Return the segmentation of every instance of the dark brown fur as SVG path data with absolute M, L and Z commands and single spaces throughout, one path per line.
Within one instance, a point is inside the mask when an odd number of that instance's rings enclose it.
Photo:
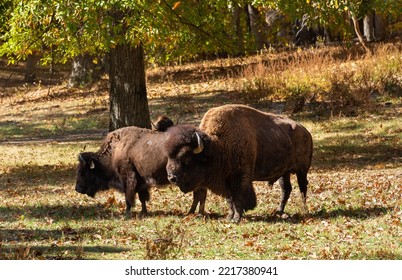
M 155 122 L 156 123 L 152 123 L 153 129 L 154 130 L 163 132 L 167 130 L 170 127 L 174 125 L 173 121 L 171 119 L 164 115 L 160 115 Z
M 209 110 L 203 118 L 199 127 L 185 125 L 172 127 L 167 130 L 168 135 L 164 149 L 168 157 L 167 171 L 169 179 L 178 185 L 182 191 L 186 192 L 196 190 L 206 185 L 215 193 L 227 198 L 230 208 L 228 217 L 238 223 L 244 211 L 252 209 L 256 206 L 256 196 L 252 185 L 252 181 L 266 181 L 273 183 L 279 179 L 282 190 L 282 199 L 278 210 L 282 214 L 291 191 L 290 178 L 290 173 L 296 173 L 300 189 L 305 203 L 307 187 L 307 173 L 311 165 L 312 153 L 312 139 L 310 134 L 304 127 L 290 119 L 280 116 L 262 112 L 243 105 L 226 105 Z M 203 142 L 204 148 L 201 153 L 194 155 L 193 151 L 197 146 L 196 131 Z
M 167 159 L 163 154 L 161 150 L 161 144 L 165 139 L 165 133 L 136 127 L 125 127 L 109 133 L 105 138 L 98 152 L 94 153 L 88 152 L 80 154 L 77 175 L 76 191 L 93 197 L 99 191 L 108 189 L 111 187 L 118 189 L 125 194 L 126 202 L 126 212 L 130 213 L 131 208 L 134 204 L 135 198 L 135 194 L 138 193 L 142 206 L 141 215 L 147 215 L 146 203 L 149 199 L 149 192 L 148 187 L 154 185 L 165 185 L 170 183 L 167 179 L 166 168 Z M 202 190 L 194 194 L 193 204 L 190 211 L 194 212 L 199 201 L 200 204 L 199 212 L 204 212 L 206 194 L 206 190 Z

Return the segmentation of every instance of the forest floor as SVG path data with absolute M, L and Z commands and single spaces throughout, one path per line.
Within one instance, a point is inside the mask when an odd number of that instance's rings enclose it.
M 245 59 L 223 59 L 176 66 L 150 68 L 147 74 L 147 86 L 151 116 L 153 120 L 160 114 L 166 114 L 176 122 L 198 124 L 204 113 L 210 108 L 229 103 L 243 103 L 259 109 L 289 116 L 305 125 L 313 135 L 314 145 L 313 164 L 309 174 L 308 213 L 303 213 L 296 182 L 286 209 L 287 217 L 277 217 L 275 212 L 280 200 L 280 191 L 277 184 L 270 188 L 263 182 L 255 182 L 258 204 L 254 210 L 247 212 L 239 225 L 225 221 L 227 206 L 224 198 L 208 193 L 206 209 L 208 216 L 186 215 L 193 196 L 181 193 L 177 187 L 152 188 L 148 217 L 127 219 L 124 215 L 125 202 L 122 195 L 112 190 L 100 193 L 93 199 L 75 192 L 75 172 L 78 154 L 83 151 L 96 151 L 108 128 L 108 84 L 106 78 L 88 87 L 70 88 L 66 87 L 67 70 L 62 68 L 50 76 L 46 67 L 37 71 L 38 82 L 29 85 L 23 82 L 23 65 L 8 66 L 3 59 L 0 63 L 0 259 L 402 259 L 402 92 L 378 96 L 374 95 L 363 105 L 335 110 L 324 100 L 313 101 L 310 97 L 300 112 L 288 111 L 286 101 L 261 98 L 261 93 L 248 95 L 247 66 L 263 61 L 281 60 L 281 53 L 263 57 L 256 56 Z M 402 72 L 398 70 L 395 78 L 402 80 Z M 133 211 L 139 212 L 139 201 Z M 357 64 L 358 57 L 349 60 Z

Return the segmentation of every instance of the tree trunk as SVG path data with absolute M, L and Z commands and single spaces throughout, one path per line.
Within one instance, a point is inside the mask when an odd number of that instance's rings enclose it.
M 385 39 L 385 23 L 386 23 L 384 15 L 379 13 L 375 12 L 375 18 L 374 16 L 375 25 L 375 29 L 374 27 L 375 33 L 375 37 L 377 41 L 380 41 Z
M 94 78 L 94 64 L 92 61 L 92 57 L 89 55 L 81 55 L 74 57 L 72 64 L 72 68 L 69 79 L 68 84 L 69 87 L 83 86 L 87 85 L 92 82 L 93 82 Z
M 36 73 L 35 75 L 36 66 L 39 60 L 39 58 L 37 55 L 33 54 L 30 55 L 29 54 L 26 60 L 26 64 L 24 76 L 24 82 L 31 83 L 35 82 L 36 80 Z
M 237 54 L 241 54 L 244 53 L 244 46 L 243 39 L 244 41 L 243 31 L 241 25 L 241 14 L 243 11 L 243 9 L 241 7 L 237 6 L 235 6 L 233 11 L 233 15 L 232 22 L 233 30 L 235 30 L 236 38 L 235 37 L 237 49 Z
M 373 14 L 374 13 L 370 12 L 364 17 L 363 21 L 364 27 L 363 26 L 364 31 L 364 35 L 367 41 L 367 42 L 371 42 L 375 40 L 374 33 L 374 25 Z
M 249 18 L 249 25 L 250 23 L 249 29 L 255 40 L 255 44 L 256 50 L 261 50 L 263 47 L 263 39 L 260 16 L 259 11 L 250 4 L 247 5 L 247 10 Z
M 109 130 L 112 131 L 122 127 L 131 126 L 135 126 L 147 128 L 151 128 L 150 116 L 149 112 L 146 88 L 146 82 L 144 60 L 144 51 L 142 45 L 134 46 L 127 44 L 118 44 L 116 47 L 111 49 L 109 55 L 109 68 L 110 90 L 110 117 Z

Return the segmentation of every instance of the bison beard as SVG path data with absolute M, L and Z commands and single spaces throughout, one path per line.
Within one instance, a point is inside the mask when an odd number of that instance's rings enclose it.
M 188 192 L 206 186 L 213 192 L 226 198 L 229 204 L 229 211 L 228 218 L 235 222 L 239 222 L 244 211 L 252 209 L 256 206 L 256 195 L 252 185 L 252 181 L 267 181 L 271 184 L 278 180 L 282 190 L 282 197 L 278 212 L 283 213 L 292 188 L 290 182 L 290 174 L 296 173 L 304 205 L 306 201 L 307 183 L 307 173 L 311 165 L 312 153 L 312 139 L 310 134 L 304 127 L 289 119 L 284 117 L 262 112 L 243 105 L 226 105 L 209 110 L 204 116 L 199 128 L 189 125 L 180 125 L 172 127 L 167 130 L 167 138 L 163 148 L 167 156 L 168 161 L 166 166 L 169 180 L 179 186 L 183 191 Z

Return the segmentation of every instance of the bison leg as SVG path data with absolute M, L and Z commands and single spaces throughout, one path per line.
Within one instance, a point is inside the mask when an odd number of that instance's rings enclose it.
M 239 223 L 245 210 L 244 210 L 242 201 L 237 194 L 231 194 L 233 195 L 226 199 L 229 205 L 229 212 L 227 216 L 227 219 L 233 222 L 238 223 Z
M 226 218 L 227 218 L 227 220 L 231 221 L 233 219 L 235 211 L 234 203 L 233 202 L 233 198 L 231 197 L 227 197 L 226 199 L 229 207 L 229 211 Z
M 149 201 L 150 197 L 150 195 L 148 187 L 146 184 L 140 184 L 142 185 L 136 188 L 140 188 L 137 191 L 139 195 L 139 198 L 141 202 L 141 208 L 140 217 L 144 217 L 147 216 L 148 212 L 147 211 L 146 202 Z
M 199 189 L 193 192 L 193 200 L 192 205 L 188 213 L 189 214 L 194 214 L 198 203 L 200 204 L 199 207 L 199 214 L 204 215 L 205 213 L 205 200 L 206 202 L 207 189 Z
M 233 205 L 234 213 L 232 220 L 233 222 L 238 223 L 239 223 L 242 217 L 244 210 L 242 206 L 242 205 L 241 201 L 235 198 L 233 201 Z
M 207 189 L 201 189 L 197 191 L 197 196 L 199 200 L 200 203 L 199 208 L 199 214 L 204 215 L 205 215 L 205 205 L 207 193 Z
M 301 194 L 303 205 L 304 210 L 307 212 L 306 198 L 307 192 L 307 187 L 308 183 L 307 176 L 307 172 L 303 171 L 297 171 L 296 174 L 299 187 Z
M 290 180 L 290 172 L 286 173 L 279 179 L 279 184 L 282 190 L 282 196 L 280 205 L 278 211 L 279 214 L 283 214 L 284 213 L 284 209 L 289 198 L 292 188 Z
M 246 210 L 250 210 L 256 207 L 257 202 L 256 199 L 256 195 L 252 183 L 250 176 L 246 176 L 251 172 L 249 172 L 235 174 L 231 179 L 226 181 L 226 186 L 229 191 L 229 198 L 227 198 L 229 205 L 229 213 L 227 217 L 229 219 L 236 223 L 239 223 L 241 219 L 243 214 Z
M 126 216 L 129 217 L 131 212 L 131 208 L 134 206 L 135 200 L 135 187 L 137 182 L 136 180 L 135 173 L 131 171 L 129 172 L 127 172 L 126 177 L 124 189 L 125 189 L 126 210 Z

